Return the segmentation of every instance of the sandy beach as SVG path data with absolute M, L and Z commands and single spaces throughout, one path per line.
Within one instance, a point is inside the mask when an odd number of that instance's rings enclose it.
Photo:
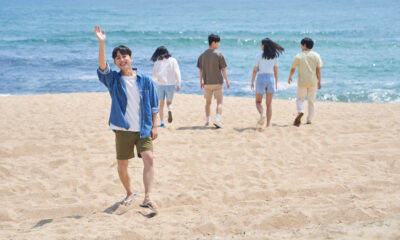
M 291 126 L 295 115 L 295 101 L 273 99 L 272 128 L 256 130 L 257 113 L 252 98 L 225 97 L 222 119 L 225 127 L 219 130 L 204 126 L 204 98 L 198 95 L 174 95 L 174 122 L 159 130 L 159 138 L 154 142 L 155 164 L 156 172 L 153 197 L 161 209 L 155 217 L 147 210 L 139 207 L 143 197 L 142 172 L 142 161 L 136 158 L 131 160 L 129 169 L 133 188 L 138 196 L 132 205 L 127 207 L 117 204 L 125 195 L 116 170 L 114 134 L 107 126 L 110 105 L 109 93 L 79 93 L 73 94 L 10 96 L 0 96 L 0 239 L 400 239 L 400 104 L 377 104 L 317 102 L 316 114 L 313 125 Z M 211 112 L 214 119 L 215 101 Z

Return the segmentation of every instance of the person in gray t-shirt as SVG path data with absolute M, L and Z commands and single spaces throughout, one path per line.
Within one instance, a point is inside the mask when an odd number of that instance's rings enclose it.
M 221 120 L 223 96 L 223 77 L 226 81 L 227 88 L 230 88 L 230 86 L 226 71 L 226 65 L 225 59 L 222 53 L 217 50 L 219 46 L 220 42 L 220 36 L 212 34 L 208 36 L 209 48 L 201 54 L 198 59 L 197 66 L 199 68 L 200 80 L 200 85 L 201 89 L 204 89 L 204 96 L 206 100 L 205 110 L 206 116 L 206 126 L 209 125 L 210 119 L 210 108 L 213 94 L 217 102 L 216 115 L 216 119 L 214 125 L 218 128 L 222 128 Z

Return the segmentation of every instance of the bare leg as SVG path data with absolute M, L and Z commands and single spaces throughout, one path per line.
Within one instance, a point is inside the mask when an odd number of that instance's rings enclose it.
M 270 122 L 272 117 L 272 102 L 273 94 L 267 94 L 266 97 L 266 103 L 267 113 L 266 111 L 267 117 L 267 125 L 265 126 L 269 127 L 270 126 Z
M 163 119 L 163 112 L 164 104 L 164 100 L 160 101 L 159 102 L 159 113 L 160 121 L 163 122 L 164 122 Z
M 143 173 L 143 182 L 145 190 L 145 194 L 144 203 L 145 203 L 151 200 L 151 195 L 153 183 L 154 175 L 153 159 L 153 155 L 152 151 L 145 151 L 140 153 L 142 157 L 144 166 Z
M 211 98 L 210 100 L 206 100 L 205 111 L 206 117 L 208 117 L 209 119 L 210 115 L 210 107 L 212 102 Z
M 221 115 L 222 113 L 222 106 L 223 100 L 221 99 L 222 100 L 217 100 L 216 114 L 217 114 Z
M 117 160 L 118 162 L 118 172 L 120 180 L 124 187 L 127 193 L 126 200 L 129 200 L 132 196 L 132 194 L 130 186 L 130 180 L 128 172 L 128 165 L 129 161 L 127 160 Z
M 256 106 L 256 107 L 260 115 L 261 118 L 263 115 L 263 108 L 261 103 L 262 103 L 263 94 L 256 94 L 256 100 L 255 98 Z

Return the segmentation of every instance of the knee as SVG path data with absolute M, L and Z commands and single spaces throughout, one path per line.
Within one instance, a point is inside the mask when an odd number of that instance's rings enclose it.
M 154 163 L 153 162 L 153 158 L 151 158 L 153 157 L 149 158 L 145 160 L 144 161 L 144 167 L 145 169 L 149 169 L 153 168 Z
M 128 166 L 128 161 L 126 160 L 122 161 L 118 161 L 118 167 L 117 165 L 118 171 L 119 172 L 125 172 L 127 170 Z
M 146 169 L 153 168 L 153 158 L 154 160 L 152 152 L 146 151 L 141 153 L 143 161 L 144 167 Z
M 255 100 L 256 105 L 257 104 L 261 104 L 263 102 L 260 100 Z

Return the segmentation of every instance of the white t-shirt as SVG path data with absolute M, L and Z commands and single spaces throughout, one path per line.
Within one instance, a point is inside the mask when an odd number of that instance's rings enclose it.
M 260 54 L 257 58 L 254 66 L 259 68 L 259 73 L 267 73 L 272 74 L 274 73 L 273 68 L 274 66 L 278 66 L 278 58 L 276 57 L 273 59 L 269 59 L 263 58 L 263 54 Z
M 170 57 L 167 59 L 157 60 L 154 64 L 152 77 L 155 82 L 159 85 L 179 85 L 180 87 L 181 81 L 181 76 L 179 66 L 176 59 L 172 57 Z
M 122 80 L 124 81 L 126 87 L 127 95 L 127 106 L 125 114 L 125 118 L 126 118 L 130 126 L 131 127 L 127 130 L 127 129 L 116 126 L 110 123 L 110 128 L 114 130 L 130 131 L 136 132 L 140 132 L 140 95 L 136 80 L 138 80 L 137 79 L 136 75 L 133 76 L 122 76 Z

